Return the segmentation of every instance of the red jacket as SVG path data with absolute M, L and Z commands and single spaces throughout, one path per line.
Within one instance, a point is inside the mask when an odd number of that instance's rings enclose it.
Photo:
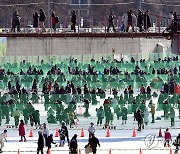
M 105 99 L 104 102 L 105 103 L 103 104 L 110 105 L 110 103 L 108 99 Z
M 55 17 L 51 17 L 51 24 L 54 25 L 56 24 L 56 18 Z
M 165 131 L 165 138 L 164 136 L 165 140 L 171 140 L 171 134 L 167 131 Z
M 145 94 L 145 89 L 143 85 L 140 89 L 140 93 L 142 94 Z
M 20 123 L 19 128 L 19 136 L 24 136 L 25 134 L 25 130 L 24 123 Z

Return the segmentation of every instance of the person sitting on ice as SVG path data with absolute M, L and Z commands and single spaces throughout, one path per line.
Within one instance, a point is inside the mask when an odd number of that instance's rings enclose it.
M 2 153 L 2 149 L 4 146 L 4 141 L 2 140 L 5 140 L 7 142 L 6 138 L 7 130 L 3 130 L 5 131 L 1 134 L 0 135 L 0 153 Z

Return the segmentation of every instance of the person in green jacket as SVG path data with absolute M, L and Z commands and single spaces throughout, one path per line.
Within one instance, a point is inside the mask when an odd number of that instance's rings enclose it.
M 28 123 L 29 117 L 29 113 L 27 108 L 26 107 L 23 109 L 23 113 L 25 124 L 26 126 Z
M 102 121 L 104 117 L 104 111 L 102 106 L 100 106 L 100 108 L 96 110 L 98 119 L 97 124 L 98 126 L 100 123 L 100 127 L 102 125 Z
M 133 101 L 132 107 L 132 111 L 134 114 L 134 121 L 136 121 L 135 115 L 136 115 L 137 108 L 137 104 L 135 98 Z
M 150 123 L 155 123 L 155 113 L 156 109 L 155 111 L 155 105 L 152 101 L 152 99 L 149 104 L 150 110 L 150 112 L 152 116 L 152 122 Z
M 117 116 L 117 120 L 119 120 L 121 115 L 121 110 L 120 105 L 117 105 L 114 111 L 114 114 L 115 112 Z
M 175 125 L 175 121 L 174 120 L 175 116 L 175 112 L 173 107 L 171 105 L 170 109 L 170 113 L 171 123 L 171 127 L 174 127 Z
M 164 114 L 164 119 L 168 119 L 169 117 L 169 104 L 167 100 L 163 102 L 163 106 Z
M 18 109 L 17 108 L 15 112 L 14 110 L 13 116 L 15 121 L 15 127 L 17 128 L 19 124 L 20 113 Z
M 38 128 L 38 125 L 40 128 L 40 115 L 39 110 L 35 110 L 33 113 L 33 116 L 36 128 Z
M 122 110 L 122 125 L 125 124 L 126 124 L 128 111 L 127 112 L 127 108 L 124 106 Z

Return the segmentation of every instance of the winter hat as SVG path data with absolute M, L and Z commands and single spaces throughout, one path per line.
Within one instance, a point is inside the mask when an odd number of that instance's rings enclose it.
M 50 136 L 53 136 L 53 134 L 50 134 Z
M 5 128 L 4 133 L 7 133 L 7 130 Z

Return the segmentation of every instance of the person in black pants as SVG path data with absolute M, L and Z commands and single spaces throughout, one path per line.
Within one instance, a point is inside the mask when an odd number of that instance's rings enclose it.
M 14 33 L 17 26 L 17 32 L 20 32 L 20 17 L 17 11 L 15 11 L 12 18 L 12 30 Z
M 143 30 L 142 26 L 143 28 L 143 12 L 140 10 L 138 10 L 137 24 L 137 25 L 139 28 L 139 32 L 142 32 Z
M 141 131 L 142 123 L 142 117 L 141 110 L 139 108 L 136 113 L 136 119 L 138 123 L 138 131 Z
M 44 143 L 44 139 L 41 131 L 39 131 L 38 134 L 39 134 L 38 143 L 37 154 L 39 154 L 39 151 L 41 151 L 41 154 L 43 154 Z
M 75 28 L 76 24 L 76 14 L 75 10 L 72 11 L 71 22 L 71 30 L 75 30 L 73 31 L 76 32 L 76 26 Z
M 89 144 L 92 149 L 93 154 L 96 154 L 97 150 L 97 144 L 100 148 L 100 144 L 98 138 L 97 139 L 93 133 L 92 136 L 89 140 Z
M 114 31 L 115 32 L 116 32 L 115 25 L 114 26 L 114 21 L 116 17 L 114 14 L 114 11 L 112 10 L 110 15 L 109 16 L 109 24 L 107 30 L 107 32 L 109 32 L 109 28 L 112 27 Z

